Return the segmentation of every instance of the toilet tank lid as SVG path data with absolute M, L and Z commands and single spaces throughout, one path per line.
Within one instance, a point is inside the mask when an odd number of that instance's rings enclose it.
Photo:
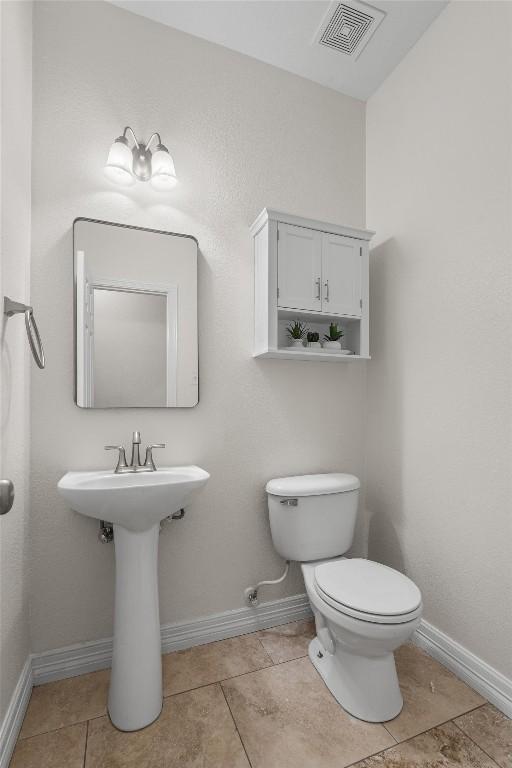
M 304 475 L 274 479 L 269 481 L 266 486 L 267 493 L 271 495 L 282 496 L 306 496 L 330 494 L 356 490 L 360 488 L 360 480 L 355 476 L 350 474 L 340 473 L 327 473 L 321 474 Z

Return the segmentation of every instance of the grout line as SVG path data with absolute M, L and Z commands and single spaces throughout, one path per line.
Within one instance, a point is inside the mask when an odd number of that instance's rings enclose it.
M 219 644 L 237 638 L 245 638 L 259 635 L 264 632 L 270 632 L 289 625 L 292 624 L 296 624 L 305 621 L 311 621 L 312 617 L 309 618 L 297 619 L 286 622 L 285 623 L 262 629 L 256 629 L 231 636 L 226 638 L 222 638 L 205 643 L 201 643 L 197 645 L 193 645 L 187 648 L 180 648 L 173 650 L 162 652 L 162 658 L 172 654 L 212 645 Z M 258 637 L 259 642 L 261 643 L 266 654 L 270 657 L 270 653 L 265 648 L 260 638 Z M 83 673 L 87 675 L 91 673 Z M 45 686 L 47 683 L 43 683 Z
M 313 619 L 312 615 L 310 618 L 296 619 L 289 621 L 273 626 L 265 628 L 259 629 L 254 630 L 244 634 L 249 635 L 254 635 L 259 634 L 263 632 L 271 632 L 280 628 L 280 627 L 284 627 L 293 624 L 299 623 L 303 621 L 309 621 Z
M 94 717 L 89 717 L 87 721 L 89 723 L 97 719 L 100 719 L 104 717 L 108 717 L 110 722 L 110 716 L 109 718 L 108 710 L 106 710 L 104 714 L 100 715 L 92 716 Z
M 85 768 L 86 764 L 87 748 L 88 744 L 89 728 L 89 721 L 87 721 L 86 728 L 86 735 L 84 753 L 83 764 L 83 768 Z
M 485 706 L 482 704 L 461 713 L 457 714 L 446 720 L 436 724 L 432 725 L 425 729 L 404 739 L 397 741 L 398 745 L 404 743 L 416 737 L 424 734 L 435 728 L 441 727 L 452 721 L 456 718 L 460 717 L 476 710 L 483 706 Z M 396 741 L 396 737 L 392 736 L 394 737 Z
M 222 686 L 223 685 L 219 685 L 220 688 L 227 706 L 235 728 L 238 735 L 249 765 L 252 768 L 252 764 L 248 753 L 241 735 L 236 721 L 232 711 L 225 692 Z
M 43 731 L 31 734 L 28 736 L 19 736 L 16 743 L 21 741 L 25 741 L 41 736 L 53 733 L 82 724 L 87 723 L 91 720 L 100 718 L 105 716 L 108 713 L 104 712 L 106 713 L 85 719 L 75 721 L 53 728 Z
M 427 729 L 411 736 L 398 742 L 394 745 L 385 748 L 385 749 L 368 756 L 360 759 L 344 767 L 345 768 L 351 768 L 357 765 L 361 760 L 365 760 L 378 755 L 383 754 L 395 748 L 413 740 L 419 736 L 424 735 L 437 728 L 439 728 L 450 723 L 454 723 L 454 719 L 452 718 L 436 725 L 434 725 Z M 480 705 L 476 707 L 461 714 L 467 714 L 476 710 L 480 708 L 485 705 Z M 396 740 L 396 738 L 388 731 L 392 737 Z M 465 735 L 462 729 L 458 729 Z M 463 715 L 457 715 L 454 717 L 459 717 Z M 490 759 L 495 762 L 492 758 Z M 384 725 L 383 723 L 380 725 Z
M 261 637 L 256 638 L 262 650 L 266 657 L 270 660 L 272 666 L 275 663 L 270 653 L 268 652 L 260 638 Z
M 385 755 L 389 751 L 395 748 L 398 745 L 396 744 L 376 752 L 375 752 L 363 757 L 358 758 L 355 762 L 350 763 L 342 768 L 353 768 L 363 761 L 369 760 L 380 755 Z
M 191 688 L 188 688 L 184 690 L 169 694 L 163 696 L 164 700 L 171 697 L 182 695 L 180 694 L 188 693 L 207 687 L 211 685 L 220 684 L 229 680 L 238 678 L 250 674 L 261 671 L 265 669 L 269 669 L 273 667 L 273 664 L 269 664 L 264 667 L 260 667 L 254 670 L 250 670 L 247 672 L 227 678 L 216 679 L 208 682 L 197 685 Z
M 397 745 L 399 742 L 397 739 L 391 732 L 387 727 L 385 722 L 381 723 L 381 724 L 387 732 L 395 742 Z
M 480 750 L 499 768 L 499 764 L 496 761 L 477 741 L 471 736 L 467 733 L 453 720 L 453 725 Z M 484 706 L 486 705 L 481 705 Z M 476 710 L 471 710 L 474 711 Z M 466 714 L 468 713 L 463 713 Z
M 46 736 L 50 733 L 57 733 L 57 731 L 63 731 L 67 728 L 73 728 L 77 725 L 82 725 L 88 722 L 87 720 L 78 720 L 73 723 L 66 723 L 66 725 L 61 725 L 57 728 L 52 728 L 48 731 L 41 731 L 37 733 L 31 733 L 30 736 L 18 736 L 16 743 L 17 744 L 21 741 L 30 741 L 30 739 L 37 739 L 38 736 Z M 95 717 L 88 718 L 91 720 L 97 720 L 98 717 L 103 717 L 103 715 L 98 715 Z
M 297 661 L 303 658 L 307 658 L 307 653 L 305 655 L 279 662 L 273 662 L 265 666 L 226 678 L 217 679 L 209 682 L 198 685 L 192 688 L 170 694 L 164 695 L 164 699 L 193 691 L 206 687 L 210 685 L 221 684 L 230 680 L 235 679 L 267 669 L 270 669 L 276 666 L 280 666 L 295 661 Z

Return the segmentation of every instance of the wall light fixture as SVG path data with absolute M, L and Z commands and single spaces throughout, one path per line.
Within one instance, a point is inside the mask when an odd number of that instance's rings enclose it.
M 137 139 L 134 132 L 130 127 L 126 127 L 121 135 L 115 140 L 110 149 L 104 171 L 107 178 L 116 183 L 125 186 L 130 186 L 137 180 L 145 182 L 149 181 L 154 188 L 160 191 L 165 191 L 173 187 L 177 182 L 174 164 L 173 160 L 167 148 L 163 145 L 159 133 L 153 133 L 146 145 Z

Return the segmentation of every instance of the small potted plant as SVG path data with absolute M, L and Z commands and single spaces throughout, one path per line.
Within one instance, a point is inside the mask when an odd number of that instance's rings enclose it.
M 337 323 L 330 323 L 329 330 L 329 334 L 324 334 L 324 341 L 323 345 L 324 349 L 332 351 L 341 351 L 341 346 L 340 339 L 343 337 L 344 333 L 342 329 L 338 328 Z
M 319 340 L 319 333 L 308 331 L 307 334 L 307 347 L 315 349 L 316 348 L 321 348 L 321 344 Z
M 297 348 L 299 347 L 303 348 L 303 340 L 306 334 L 306 324 L 299 321 L 300 320 L 295 320 L 294 322 L 289 324 L 286 329 L 287 334 L 290 340 L 290 345 Z

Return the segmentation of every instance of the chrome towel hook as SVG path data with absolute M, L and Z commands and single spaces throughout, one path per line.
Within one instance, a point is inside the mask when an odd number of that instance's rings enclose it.
M 5 295 L 4 300 L 4 314 L 9 317 L 19 313 L 23 313 L 25 317 L 25 323 L 27 335 L 32 354 L 36 363 L 40 369 L 44 369 L 45 365 L 45 357 L 42 343 L 33 311 L 33 307 L 14 301 Z

